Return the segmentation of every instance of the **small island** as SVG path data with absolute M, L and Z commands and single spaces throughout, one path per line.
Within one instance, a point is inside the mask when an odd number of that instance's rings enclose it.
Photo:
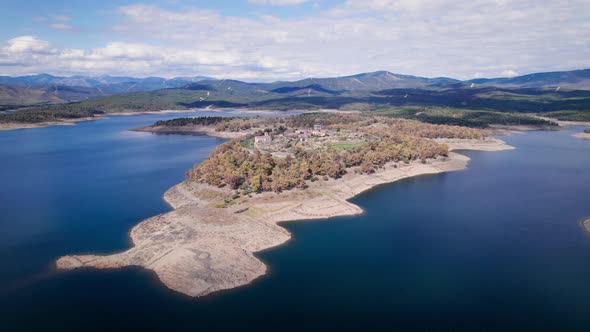
M 502 141 L 488 136 L 485 130 L 455 126 L 429 124 L 411 120 L 360 114 L 305 114 L 281 118 L 265 117 L 234 118 L 230 117 L 198 117 L 159 121 L 153 125 L 135 130 L 162 133 L 204 134 L 232 139 L 214 149 L 206 160 L 188 171 L 188 179 L 165 192 L 164 198 L 175 210 L 144 220 L 129 232 L 134 246 L 127 251 L 110 255 L 73 255 L 60 258 L 56 264 L 59 269 L 73 269 L 87 267 L 106 269 L 139 266 L 152 270 L 167 287 L 184 294 L 195 297 L 244 285 L 265 274 L 268 267 L 253 254 L 290 240 L 289 232 L 277 224 L 284 221 L 326 218 L 363 213 L 361 208 L 348 202 L 349 198 L 380 184 L 393 182 L 410 177 L 466 169 L 469 158 L 451 151 L 463 150 L 497 151 L 513 149 Z
M 574 134 L 573 136 L 584 139 L 589 140 L 590 140 L 590 128 L 586 128 L 582 133 Z

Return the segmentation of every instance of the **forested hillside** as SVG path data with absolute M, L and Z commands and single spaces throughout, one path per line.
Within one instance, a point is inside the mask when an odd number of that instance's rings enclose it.
M 372 116 L 311 114 L 278 119 L 268 118 L 262 120 L 233 118 L 225 123 L 251 123 L 263 128 L 268 127 L 267 132 L 277 132 L 275 128 L 282 127 L 280 133 L 271 143 L 255 146 L 243 143 L 252 139 L 248 136 L 230 141 L 217 147 L 203 163 L 197 165 L 188 173 L 191 179 L 215 186 L 228 186 L 245 194 L 267 191 L 278 192 L 294 188 L 305 188 L 308 182 L 340 177 L 348 172 L 371 173 L 390 162 L 401 162 L 406 163 L 417 160 L 425 162 L 430 159 L 448 155 L 447 145 L 436 143 L 432 138 L 482 139 L 487 136 L 483 131 L 463 127 L 427 124 L 415 121 Z M 205 123 L 203 117 L 198 123 Z M 256 121 L 266 121 L 256 125 Z M 319 127 L 322 134 L 316 133 Z
M 69 92 L 72 98 L 86 99 L 78 102 L 59 105 L 43 105 L 21 109 L 18 116 L 0 115 L 0 122 L 40 122 L 64 118 L 86 117 L 104 113 L 156 111 L 163 110 L 183 110 L 199 108 L 243 108 L 284 111 L 289 110 L 307 110 L 330 109 L 364 111 L 403 110 L 394 116 L 407 117 L 431 123 L 443 123 L 481 127 L 490 124 L 521 124 L 534 125 L 543 124 L 529 117 L 515 115 L 515 113 L 546 113 L 550 116 L 572 119 L 586 119 L 590 108 L 590 90 L 569 90 L 565 88 L 545 86 L 534 87 L 529 79 L 526 89 L 516 85 L 493 86 L 492 81 L 482 84 L 470 83 L 444 78 L 430 79 L 384 72 L 376 72 L 336 78 L 308 79 L 294 82 L 250 83 L 233 80 L 208 80 L 188 84 L 175 88 L 121 94 L 97 98 L 80 95 L 78 90 Z M 544 82 L 552 82 L 563 76 L 570 80 L 583 74 L 550 74 L 532 77 L 545 77 Z M 451 117 L 440 109 L 453 109 Z M 411 110 L 420 108 L 430 110 L 426 112 L 417 111 L 412 114 Z M 492 112 L 512 113 L 502 117 Z M 25 105 L 22 99 L 17 105 Z M 519 82 L 515 77 L 511 82 Z M 570 113 L 550 113 L 566 111 Z M 55 103 L 62 99 L 56 97 Z

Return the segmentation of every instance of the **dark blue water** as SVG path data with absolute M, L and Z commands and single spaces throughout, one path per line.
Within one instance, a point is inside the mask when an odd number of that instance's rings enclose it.
M 270 273 L 251 285 L 200 299 L 191 299 L 162 287 L 151 272 L 133 268 L 116 271 L 83 270 L 70 272 L 53 271 L 52 262 L 62 254 L 116 252 L 129 246 L 127 233 L 139 220 L 170 210 L 160 198 L 166 189 L 183 179 L 185 171 L 208 154 L 221 140 L 203 136 L 157 135 L 129 132 L 125 129 L 150 124 L 156 120 L 180 116 L 176 114 L 121 117 L 74 126 L 0 132 L 0 331 L 114 331 L 118 330 L 209 331 L 397 330 L 402 331 L 590 331 L 590 237 L 579 224 L 590 212 L 590 142 L 570 137 L 571 131 L 529 133 L 504 138 L 518 150 L 492 153 L 466 152 L 472 159 L 468 170 L 439 175 L 423 176 L 379 187 L 352 199 L 366 210 L 365 215 L 285 224 L 295 237 L 286 245 L 258 254 L 270 266 Z

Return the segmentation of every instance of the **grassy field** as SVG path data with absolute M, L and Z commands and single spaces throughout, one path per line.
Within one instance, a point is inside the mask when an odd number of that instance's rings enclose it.
M 250 138 L 240 141 L 240 145 L 244 148 L 250 149 L 253 150 L 255 148 L 254 143 L 254 142 L 253 138 Z
M 366 142 L 360 141 L 350 141 L 352 142 L 347 141 L 343 141 L 341 142 L 333 143 L 332 146 L 333 147 L 338 149 L 350 151 L 348 150 L 354 150 L 359 148 L 366 144 Z

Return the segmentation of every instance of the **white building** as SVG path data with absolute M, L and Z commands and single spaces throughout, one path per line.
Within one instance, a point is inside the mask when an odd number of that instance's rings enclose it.
M 312 134 L 314 136 L 325 136 L 325 132 L 324 134 L 322 125 L 318 124 L 315 124 L 313 129 Z
M 272 141 L 272 137 L 268 132 L 264 132 L 266 133 L 262 136 L 255 136 L 254 139 L 255 143 L 271 143 Z

